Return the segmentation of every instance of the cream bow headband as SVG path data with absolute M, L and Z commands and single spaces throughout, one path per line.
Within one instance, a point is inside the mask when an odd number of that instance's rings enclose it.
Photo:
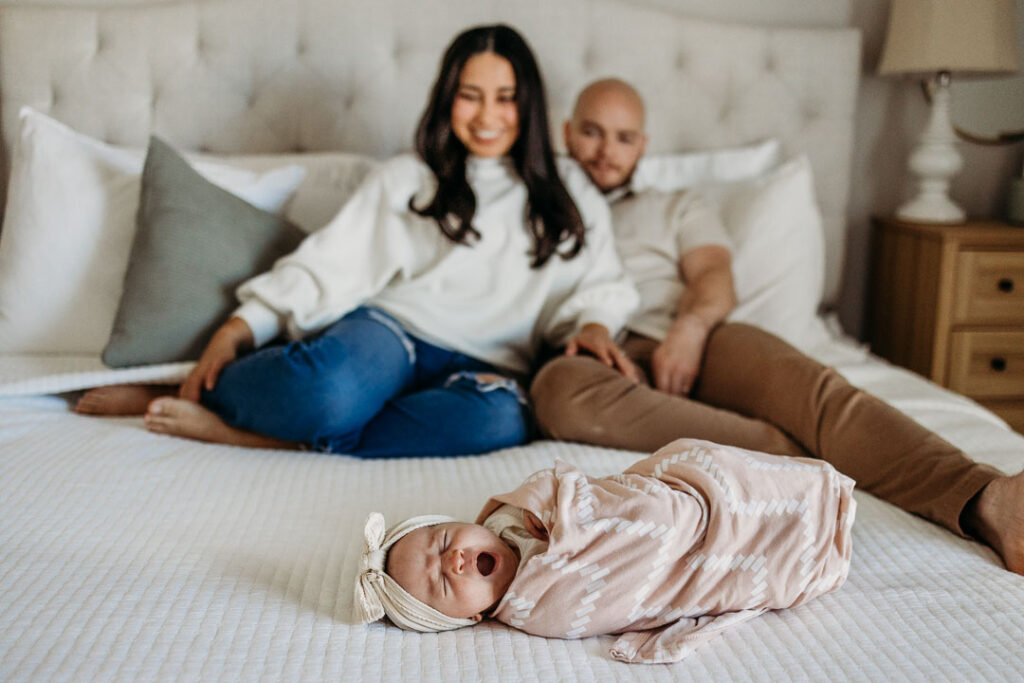
M 475 624 L 474 620 L 449 617 L 415 598 L 407 592 L 385 572 L 387 552 L 395 542 L 414 530 L 428 526 L 457 521 L 450 517 L 439 515 L 425 515 L 408 519 L 385 531 L 384 517 L 379 512 L 372 512 L 367 518 L 364 529 L 364 547 L 355 586 L 354 617 L 360 623 L 367 623 L 379 620 L 386 615 L 393 622 L 402 628 L 424 632 L 434 632 L 450 630 Z

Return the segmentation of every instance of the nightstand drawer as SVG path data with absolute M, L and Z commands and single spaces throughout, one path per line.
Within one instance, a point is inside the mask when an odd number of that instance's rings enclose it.
M 996 251 L 962 251 L 957 258 L 954 315 L 954 323 L 1024 323 L 1024 252 Z
M 952 333 L 949 372 L 949 388 L 969 396 L 991 398 L 1024 396 L 1024 332 L 999 332 L 960 331 Z

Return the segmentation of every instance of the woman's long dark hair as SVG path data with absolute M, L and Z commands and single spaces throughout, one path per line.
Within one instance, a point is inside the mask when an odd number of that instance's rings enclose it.
M 512 65 L 516 80 L 515 96 L 519 122 L 519 135 L 510 152 L 513 163 L 528 191 L 527 224 L 533 240 L 531 267 L 540 268 L 555 252 L 567 260 L 576 256 L 584 245 L 584 224 L 576 206 L 557 173 L 548 125 L 546 97 L 540 73 L 533 54 L 523 38 L 512 28 L 500 24 L 469 29 L 455 38 L 444 55 L 438 77 L 416 133 L 416 148 L 419 155 L 432 170 L 438 180 L 438 189 L 432 201 L 420 210 L 410 201 L 410 209 L 423 216 L 435 219 L 443 234 L 456 243 L 469 244 L 471 236 L 479 240 L 480 233 L 471 225 L 476 206 L 476 198 L 466 178 L 467 149 L 452 131 L 451 114 L 463 67 L 471 56 L 484 52 L 491 52 L 508 60 Z M 566 241 L 572 243 L 562 252 L 557 248 Z

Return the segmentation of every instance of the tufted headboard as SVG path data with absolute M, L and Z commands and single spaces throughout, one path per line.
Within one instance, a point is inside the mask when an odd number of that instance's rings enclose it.
M 0 104 L 6 169 L 20 106 L 29 104 L 90 135 L 118 145 L 142 146 L 154 130 L 183 148 L 225 153 L 259 153 L 340 150 L 386 156 L 411 147 L 412 134 L 445 46 L 457 32 L 470 25 L 503 21 L 520 29 L 538 55 L 548 85 L 553 127 L 561 124 L 581 86 L 596 77 L 616 75 L 633 82 L 649 102 L 650 152 L 672 152 L 734 145 L 778 137 L 786 154 L 806 153 L 811 161 L 827 234 L 827 302 L 836 299 L 843 250 L 859 60 L 859 34 L 850 29 L 794 29 L 713 23 L 613 0 L 204 0 L 153 4 L 75 7 L 37 5 L 0 5 Z

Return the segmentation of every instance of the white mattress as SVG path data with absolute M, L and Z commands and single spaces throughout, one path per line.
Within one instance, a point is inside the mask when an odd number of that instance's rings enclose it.
M 57 396 L 0 398 L 0 681 L 166 680 L 673 680 L 677 678 L 751 680 L 1020 680 L 1024 666 L 1024 578 L 1005 571 L 994 553 L 859 492 L 852 571 L 843 589 L 794 610 L 772 613 L 735 628 L 677 665 L 626 665 L 608 658 L 609 637 L 573 641 L 545 640 L 494 623 L 439 635 L 421 635 L 378 624 L 369 627 L 348 625 L 362 520 L 371 509 L 381 510 L 389 521 L 431 510 L 471 519 L 490 494 L 514 487 L 527 475 L 561 457 L 596 475 L 620 470 L 637 458 L 636 454 L 548 441 L 478 457 L 370 461 L 308 453 L 261 451 L 202 444 L 146 433 L 140 420 L 77 417 Z M 848 344 L 832 343 L 815 354 L 983 460 L 1013 472 L 1024 468 L 1024 440 L 978 406 L 871 358 Z

